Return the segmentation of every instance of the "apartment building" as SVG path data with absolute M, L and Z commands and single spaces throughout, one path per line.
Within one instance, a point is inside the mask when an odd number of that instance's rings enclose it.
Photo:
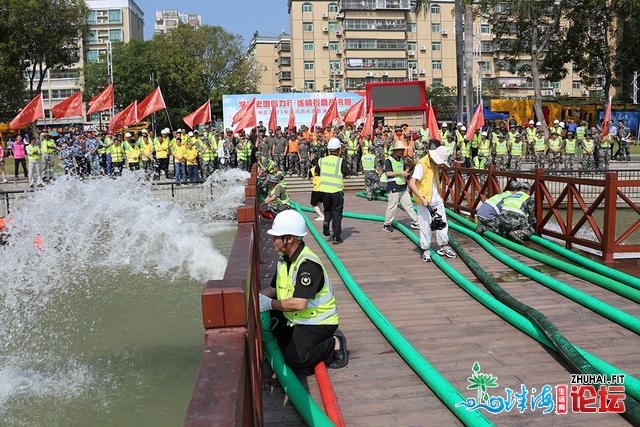
M 291 55 L 291 39 L 288 34 L 284 33 L 277 36 L 254 36 L 250 43 L 248 54 L 260 80 L 257 85 L 259 93 L 274 93 L 291 92 L 291 66 L 292 62 Z
M 389 82 L 411 80 L 423 80 L 429 85 L 456 86 L 454 0 L 433 1 L 425 14 L 416 15 L 411 0 L 289 0 L 290 36 L 288 54 L 282 69 L 266 71 L 279 77 L 275 82 L 268 76 L 263 76 L 260 93 L 317 91 L 362 90 L 367 82 Z M 501 96 L 516 97 L 533 96 L 531 80 L 509 72 L 507 62 L 499 58 L 495 38 L 486 19 L 478 17 L 474 23 L 474 32 L 469 36 L 474 38 L 473 78 L 475 86 L 479 84 Z M 588 96 L 590 88 L 583 87 L 578 76 L 570 69 L 564 80 L 558 82 L 542 81 L 543 96 Z M 264 49 L 260 61 L 280 63 L 281 48 Z
M 183 13 L 176 9 L 165 9 L 163 10 L 156 10 L 154 29 L 154 34 L 160 34 L 165 33 L 176 27 L 181 23 L 184 23 L 189 25 L 196 29 L 201 26 L 201 15 Z
M 87 0 L 86 4 L 91 9 L 87 18 L 88 29 L 85 39 L 80 42 L 81 55 L 78 64 L 65 70 L 49 70 L 42 85 L 46 120 L 47 124 L 52 124 L 50 113 L 51 107 L 83 88 L 81 71 L 84 64 L 101 61 L 107 57 L 108 43 L 123 42 L 128 42 L 132 40 L 143 40 L 144 13 L 133 0 Z M 70 123 L 77 123 L 84 120 L 77 118 L 56 119 L 54 125 L 62 125 Z M 39 120 L 38 125 L 45 125 L 45 120 Z

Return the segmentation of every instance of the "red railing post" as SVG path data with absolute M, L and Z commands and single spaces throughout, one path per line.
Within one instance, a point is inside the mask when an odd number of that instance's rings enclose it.
M 459 163 L 455 163 L 454 172 L 454 185 L 453 192 L 454 192 L 452 200 L 454 204 L 454 210 L 456 213 L 460 213 L 459 205 L 460 203 L 461 187 L 460 183 L 462 179 L 460 168 L 461 165 Z
M 615 248 L 616 226 L 617 191 L 618 181 L 618 173 L 610 171 L 606 173 L 604 192 L 605 190 L 604 207 L 604 218 L 602 242 L 602 257 L 605 262 L 609 262 L 613 261 Z
M 497 170 L 495 165 L 491 164 L 488 169 L 487 182 L 487 196 L 485 197 L 489 198 L 496 194 L 494 190 L 494 186 L 493 184 L 496 178 L 495 179 L 496 170 Z
M 543 182 L 544 168 L 535 168 L 534 178 L 535 210 L 536 220 L 535 231 L 537 235 L 540 235 L 541 231 L 540 229 L 543 216 L 544 209 L 544 200 L 542 188 Z

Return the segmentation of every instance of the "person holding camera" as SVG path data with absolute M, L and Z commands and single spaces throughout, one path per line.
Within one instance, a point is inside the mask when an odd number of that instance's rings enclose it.
M 446 164 L 451 153 L 447 147 L 440 146 L 435 149 L 429 150 L 429 153 L 421 158 L 415 167 L 408 184 L 417 205 L 418 222 L 420 231 L 420 245 L 422 250 L 421 259 L 426 262 L 430 261 L 431 232 L 436 230 L 436 240 L 439 247 L 436 254 L 450 258 L 455 258 L 456 254 L 449 245 L 448 232 L 444 202 L 438 191 L 440 181 L 438 167 Z

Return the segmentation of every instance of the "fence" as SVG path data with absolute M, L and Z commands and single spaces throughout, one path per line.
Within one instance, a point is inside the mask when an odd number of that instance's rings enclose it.
M 493 165 L 487 170 L 470 169 L 458 167 L 441 173 L 441 191 L 446 204 L 457 212 L 465 212 L 474 217 L 480 204 L 487 198 L 502 191 L 513 180 L 529 182 L 532 186 L 531 194 L 535 196 L 536 214 L 537 223 L 535 229 L 537 234 L 549 236 L 563 241 L 567 248 L 577 245 L 597 251 L 605 261 L 612 261 L 616 255 L 627 253 L 640 253 L 640 244 L 631 242 L 630 237 L 640 229 L 640 171 L 631 170 L 610 172 L 577 172 L 549 175 L 542 169 L 536 169 L 534 174 L 497 171 Z M 623 213 L 631 219 L 627 224 L 621 220 Z

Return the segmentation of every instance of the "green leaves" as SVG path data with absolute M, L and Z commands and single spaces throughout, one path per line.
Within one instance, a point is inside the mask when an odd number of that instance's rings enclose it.
M 478 403 L 486 402 L 489 397 L 488 392 L 486 394 L 487 388 L 498 387 L 497 378 L 489 374 L 480 373 L 480 364 L 476 361 L 473 366 L 474 374 L 468 378 L 470 384 L 467 389 L 478 389 Z

